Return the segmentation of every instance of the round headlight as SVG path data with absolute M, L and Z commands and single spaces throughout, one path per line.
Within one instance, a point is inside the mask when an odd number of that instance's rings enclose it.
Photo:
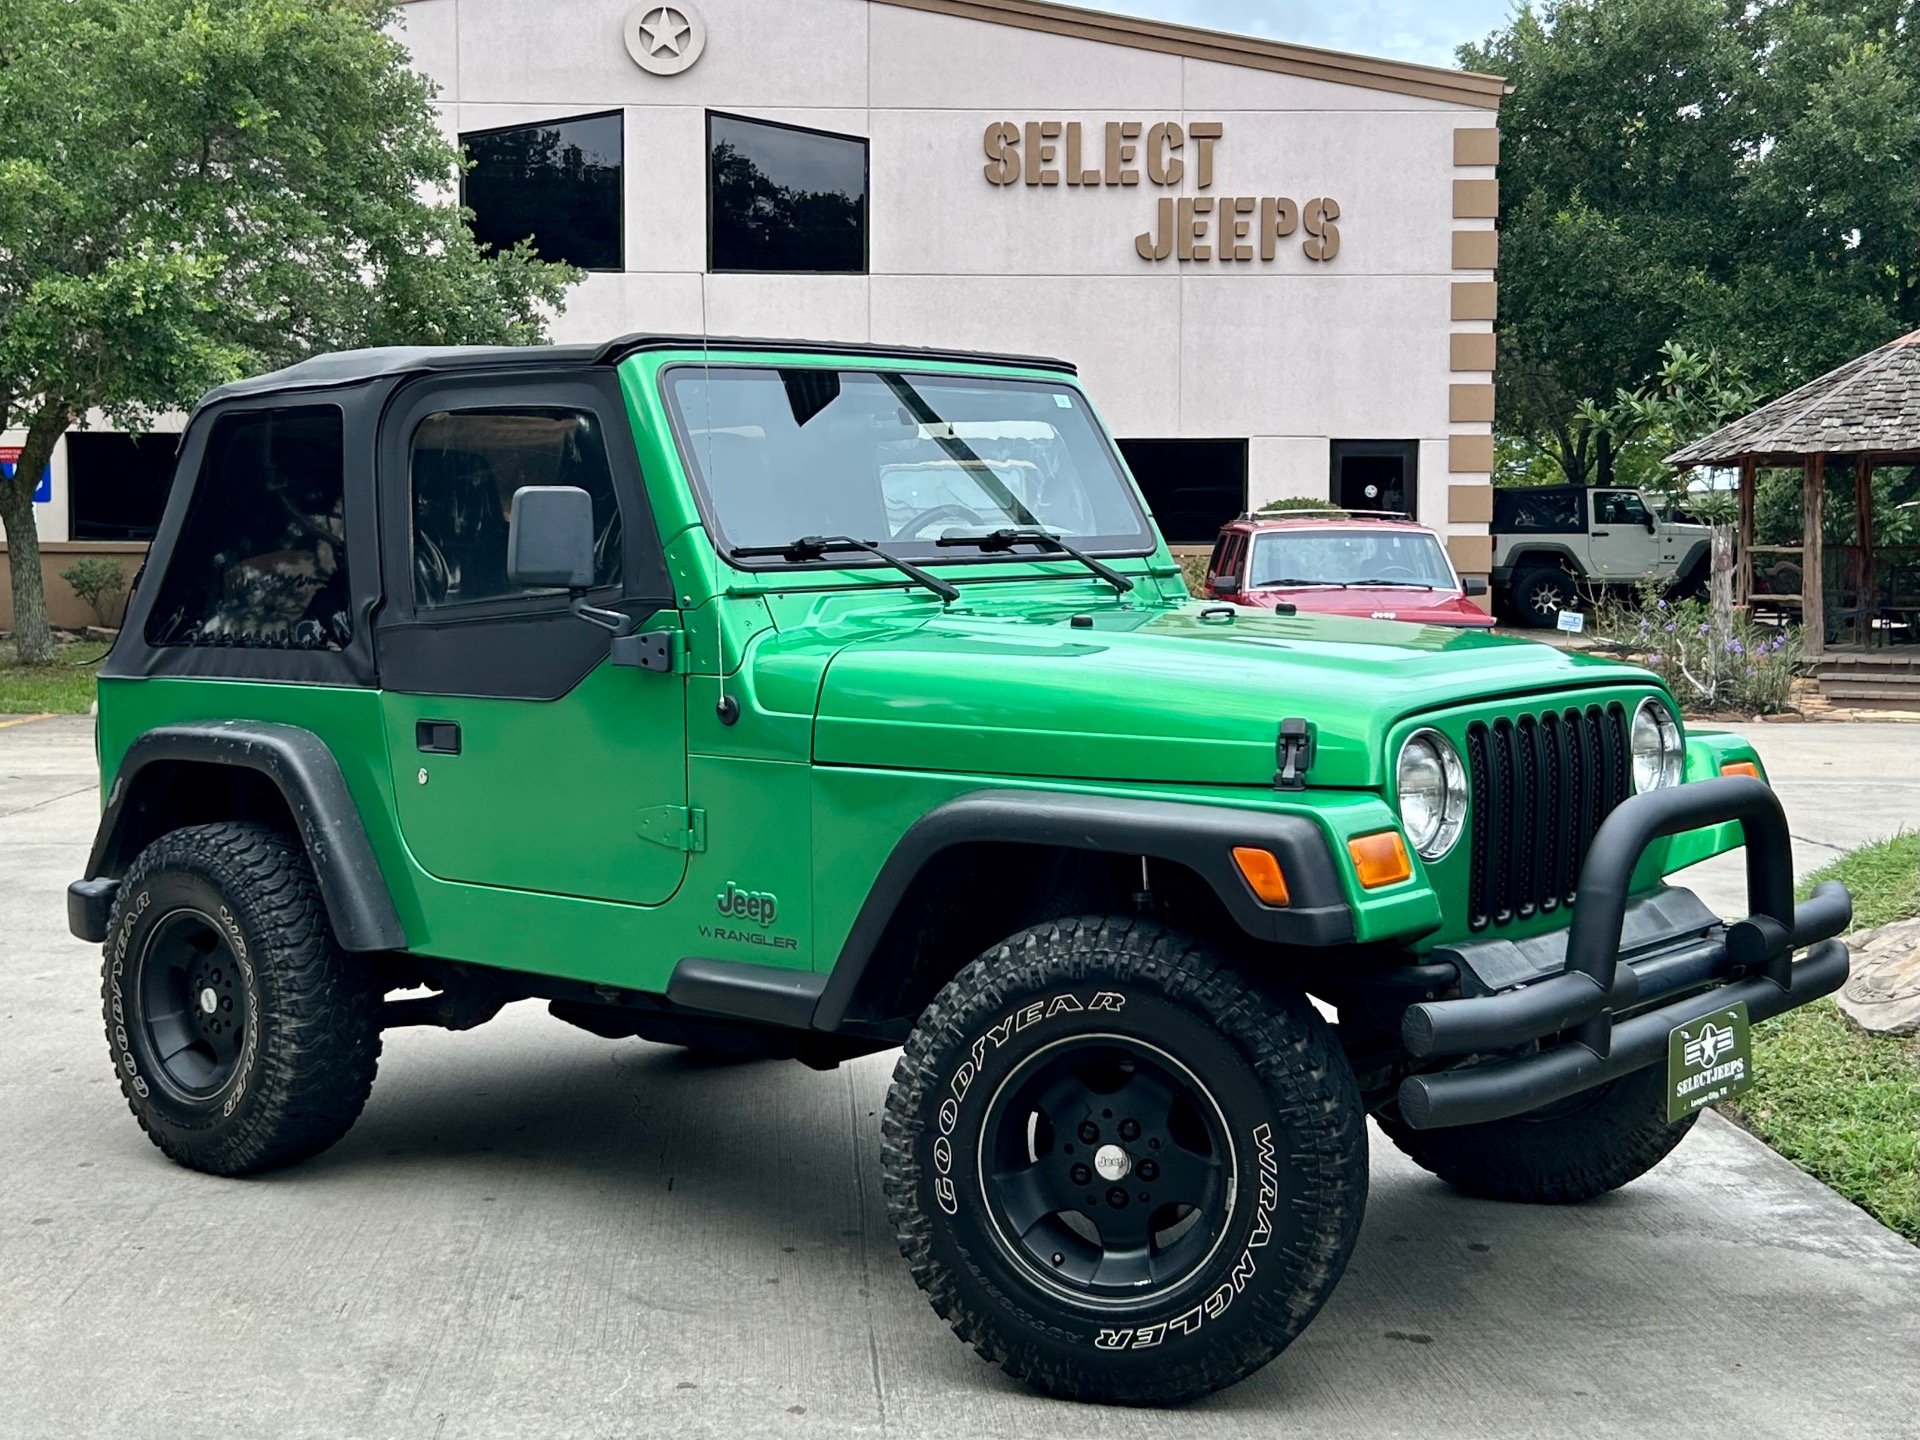
M 1683 776 L 1684 746 L 1678 724 L 1669 708 L 1660 700 L 1649 698 L 1641 702 L 1635 712 L 1631 728 L 1630 743 L 1635 790 L 1642 793 L 1679 784 Z
M 1436 730 L 1423 729 L 1410 736 L 1400 751 L 1396 775 L 1400 817 L 1410 842 L 1423 860 L 1437 860 L 1450 851 L 1462 831 L 1467 809 L 1467 781 L 1464 767 L 1454 746 Z

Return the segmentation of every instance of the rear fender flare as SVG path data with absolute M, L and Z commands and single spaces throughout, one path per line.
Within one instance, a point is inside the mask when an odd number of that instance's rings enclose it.
M 405 949 L 406 935 L 357 808 L 334 754 L 314 732 L 288 725 L 242 721 L 223 721 L 158 727 L 139 736 L 127 750 L 114 777 L 87 866 L 87 882 L 124 876 L 137 853 L 171 825 L 168 816 L 151 812 L 169 768 L 182 763 L 234 767 L 263 775 L 281 795 L 315 871 L 335 934 L 344 949 L 357 952 Z

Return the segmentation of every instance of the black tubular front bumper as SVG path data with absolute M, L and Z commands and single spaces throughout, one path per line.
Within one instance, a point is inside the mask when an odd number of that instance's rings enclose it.
M 1664 1060 L 1671 1029 L 1742 1002 L 1752 1020 L 1764 1019 L 1832 992 L 1848 978 L 1848 951 L 1836 937 L 1851 920 L 1851 899 L 1843 886 L 1828 882 L 1798 908 L 1793 904 L 1790 842 L 1783 811 L 1770 787 L 1749 777 L 1726 777 L 1632 796 L 1613 811 L 1597 832 L 1580 875 L 1560 972 L 1490 994 L 1412 1004 L 1402 1016 L 1402 1041 L 1417 1063 L 1474 1060 L 1409 1076 L 1398 1088 L 1399 1114 L 1415 1130 L 1482 1123 L 1530 1111 Z M 1731 925 L 1690 925 L 1641 942 L 1621 956 L 1632 873 L 1649 844 L 1660 837 L 1734 820 L 1742 826 L 1750 917 Z

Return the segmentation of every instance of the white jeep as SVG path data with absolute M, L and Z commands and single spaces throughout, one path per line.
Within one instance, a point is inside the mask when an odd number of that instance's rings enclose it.
M 1636 489 L 1559 485 L 1499 488 L 1494 491 L 1492 588 L 1497 602 L 1522 625 L 1553 628 L 1561 611 L 1574 608 L 1579 595 L 1606 588 L 1635 586 L 1649 580 L 1664 582 L 1674 593 L 1692 593 L 1705 585 L 1709 570 L 1710 526 L 1665 519 L 1644 492 Z

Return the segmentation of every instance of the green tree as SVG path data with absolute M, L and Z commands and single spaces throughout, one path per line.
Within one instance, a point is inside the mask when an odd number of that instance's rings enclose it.
M 1920 0 L 1551 0 L 1459 56 L 1465 66 L 1507 75 L 1514 89 L 1502 107 L 1499 429 L 1509 473 L 1537 470 L 1523 452 L 1544 453 L 1563 476 L 1585 484 L 1615 480 L 1622 438 L 1609 415 L 1622 393 L 1652 396 L 1663 386 L 1670 341 L 1749 378 L 1759 399 L 1779 393 L 1920 323 Z
M 435 125 L 430 83 L 409 68 L 404 48 L 386 31 L 396 12 L 389 0 L 0 0 L 0 427 L 27 431 L 16 479 L 0 483 L 0 520 L 8 535 L 16 641 L 22 661 L 51 655 L 30 489 L 62 433 L 93 409 L 132 429 L 226 380 L 328 349 L 387 343 L 536 343 L 574 275 L 521 247 L 497 256 L 479 248 L 451 191 L 459 156 Z

